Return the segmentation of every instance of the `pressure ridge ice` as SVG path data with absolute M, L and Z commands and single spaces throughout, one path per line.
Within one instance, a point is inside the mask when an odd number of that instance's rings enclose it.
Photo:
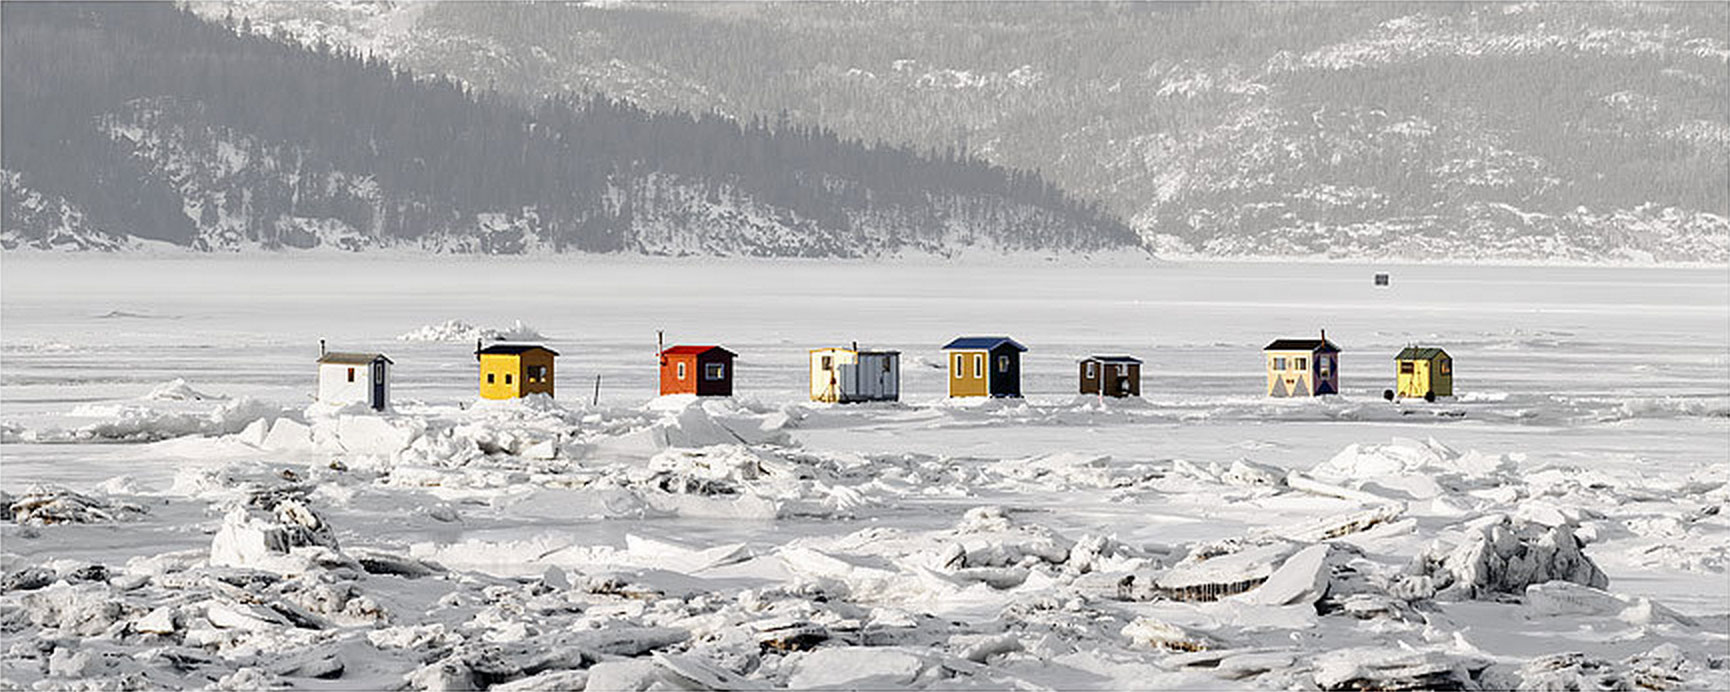
M 1434 439 L 1357 443 L 1301 472 L 1254 460 L 1149 459 L 1063 452 L 1004 458 L 828 451 L 799 443 L 801 426 L 847 425 L 857 414 L 811 407 L 673 397 L 635 408 L 570 406 L 543 397 L 390 413 L 214 400 L 178 382 L 173 402 L 212 400 L 207 410 L 114 409 L 111 421 L 63 434 L 171 444 L 228 460 L 185 467 L 167 488 L 116 482 L 80 489 L 44 486 L 1 498 L 8 526 L 0 625 L 7 635 L 4 681 L 15 688 L 298 687 L 535 690 L 601 689 L 1230 687 L 1350 689 L 1680 689 L 1730 686 L 1724 615 L 1687 616 L 1654 599 L 1621 594 L 1598 561 L 1665 533 L 1663 565 L 1723 575 L 1726 519 L 1712 509 L 1730 499 L 1730 479 L 1722 466 L 1686 479 L 1599 475 L 1572 468 L 1530 468 L 1519 456 L 1455 450 Z M 1060 410 L 931 408 L 932 424 L 1027 425 L 1056 416 L 1135 415 L 1084 403 Z M 164 550 L 112 558 L 78 546 L 127 533 L 165 544 Z M 65 558 L 17 547 L 59 541 Z M 1544 638 L 1519 642 L 1514 630 L 1544 630 Z

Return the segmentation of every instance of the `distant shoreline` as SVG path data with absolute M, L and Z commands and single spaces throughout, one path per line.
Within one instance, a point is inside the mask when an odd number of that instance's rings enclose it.
M 14 249 L 0 250 L 0 261 L 35 261 L 65 259 L 226 261 L 264 258 L 292 260 L 386 261 L 525 262 L 565 262 L 573 264 L 618 263 L 672 264 L 720 262 L 859 265 L 868 264 L 934 266 L 1042 266 L 1161 267 L 1202 264 L 1298 264 L 1378 267 L 1382 268 L 1452 266 L 1666 269 L 1730 269 L 1730 262 L 1645 261 L 1641 260 L 1600 261 L 1532 258 L 1443 258 L 1439 259 L 1334 257 L 1319 255 L 1265 256 L 1185 254 L 1160 256 L 1140 249 L 1108 250 L 1089 253 L 998 252 L 980 248 L 950 256 L 922 254 L 863 257 L 764 257 L 744 255 L 666 255 L 623 253 L 592 253 L 575 251 L 492 254 L 441 252 L 404 247 L 351 251 L 330 248 L 278 249 L 249 248 L 235 251 L 200 251 L 148 240 L 142 247 L 125 251 Z

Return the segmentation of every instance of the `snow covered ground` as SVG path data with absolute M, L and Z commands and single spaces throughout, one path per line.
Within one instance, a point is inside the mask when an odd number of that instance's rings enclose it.
M 1722 269 L 1225 264 L 1012 266 L 619 259 L 129 258 L 8 254 L 0 276 L 0 481 L 7 521 L 0 525 L 0 687 L 201 687 L 595 689 L 796 687 L 1255 688 L 1730 686 L 1730 392 L 1730 276 Z M 806 348 L 852 342 L 904 351 L 901 404 L 833 407 L 806 402 Z M 939 345 L 959 334 L 1010 334 L 1028 346 L 1024 401 L 958 404 L 944 400 Z M 560 353 L 556 401 L 477 402 L 472 337 L 539 332 Z M 1323 328 L 1342 348 L 1342 397 L 1301 402 L 1263 399 L 1260 345 Z M 311 404 L 319 338 L 337 350 L 384 351 L 395 359 L 393 412 L 335 411 Z M 719 342 L 740 353 L 734 401 L 653 398 L 655 329 L 674 343 Z M 1402 345 L 1441 344 L 1455 356 L 1457 401 L 1393 405 L 1380 400 Z M 1104 402 L 1072 394 L 1078 355 L 1130 352 L 1145 359 L 1142 401 Z M 1372 287 L 1373 270 L 1392 271 L 1392 287 Z

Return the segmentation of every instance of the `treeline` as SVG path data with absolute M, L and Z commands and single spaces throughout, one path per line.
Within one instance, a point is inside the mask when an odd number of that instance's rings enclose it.
M 167 3 L 4 3 L 2 168 L 20 173 L 28 187 L 75 201 L 97 226 L 187 245 L 209 240 L 218 227 L 267 244 L 299 244 L 279 234 L 286 218 L 326 218 L 378 237 L 400 239 L 470 232 L 481 214 L 532 211 L 536 225 L 555 247 L 593 251 L 638 251 L 634 218 L 644 213 L 645 178 L 700 186 L 715 204 L 743 196 L 810 227 L 843 234 L 864 218 L 944 220 L 958 213 L 985 220 L 1012 208 L 1036 208 L 1042 223 L 998 229 L 1002 246 L 1105 248 L 1136 243 L 1133 233 L 1092 204 L 1074 200 L 1036 174 L 991 165 L 955 150 L 922 153 L 910 145 L 862 144 L 808 123 L 762 117 L 738 120 L 707 114 L 647 110 L 598 94 L 551 94 L 528 105 L 446 77 L 423 77 L 339 46 L 294 44 L 250 34 L 241 27 L 208 22 Z M 858 240 L 888 247 L 829 247 L 835 255 L 894 250 L 895 243 L 860 230 Z

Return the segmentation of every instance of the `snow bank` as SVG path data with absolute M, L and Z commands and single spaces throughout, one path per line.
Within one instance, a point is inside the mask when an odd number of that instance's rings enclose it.
M 1582 550 L 1583 546 L 1569 525 L 1550 527 L 1517 521 L 1505 515 L 1493 515 L 1469 523 L 1459 529 L 1447 532 L 1414 560 L 1407 575 L 1396 586 L 1396 590 L 1408 596 L 1444 600 L 1489 599 L 1498 594 L 1521 594 L 1531 585 L 1557 580 L 1572 582 L 1596 588 L 1606 588 L 1609 579 Z
M 218 566 L 255 568 L 283 573 L 304 573 L 318 567 L 355 566 L 355 562 L 340 551 L 333 531 L 320 515 L 308 507 L 302 500 L 273 493 L 255 494 L 248 506 L 231 508 L 224 517 L 221 527 L 211 541 L 210 564 Z
M 1651 625 L 1667 623 L 1691 626 L 1696 624 L 1692 619 L 1679 614 L 1669 608 L 1645 598 L 1632 598 L 1610 593 L 1594 587 L 1566 581 L 1552 581 L 1526 586 L 1522 604 L 1529 617 L 1578 616 L 1593 616 L 1617 618 L 1635 625 Z
M 1298 546 L 1284 541 L 1273 541 L 1257 545 L 1233 546 L 1227 551 L 1221 551 L 1215 546 L 1198 546 L 1181 562 L 1154 576 L 1152 587 L 1154 594 L 1167 599 L 1183 601 L 1213 601 L 1228 596 L 1244 593 L 1264 584 L 1288 558 L 1299 550 Z
M 95 417 L 105 419 L 76 429 L 71 435 L 72 439 L 136 442 L 150 442 L 179 437 L 199 435 L 225 435 L 239 433 L 258 420 L 273 420 L 291 414 L 279 406 L 245 396 L 225 403 L 206 413 L 186 412 L 131 405 L 109 406 L 81 406 L 72 411 L 74 417 Z M 51 438 L 56 436 L 38 434 Z
M 104 523 L 129 520 L 145 513 L 144 507 L 131 503 L 101 499 L 77 493 L 65 488 L 50 484 L 36 484 L 15 497 L 0 491 L 0 520 L 8 520 L 24 525 L 41 526 L 74 523 Z
M 792 441 L 786 429 L 793 417 L 782 411 L 760 412 L 732 399 L 699 398 L 693 395 L 670 395 L 657 397 L 644 406 L 644 411 L 660 416 L 648 427 L 598 442 L 606 450 L 613 452 L 651 452 L 672 448 L 697 448 L 716 445 L 758 445 L 763 444 L 786 445 Z
M 1477 677 L 1489 666 L 1489 661 L 1462 657 L 1435 650 L 1387 649 L 1381 648 L 1349 648 L 1324 652 L 1314 659 L 1314 684 L 1324 690 L 1369 690 L 1478 689 Z
M 1645 652 L 1616 661 L 1579 652 L 1570 652 L 1539 656 L 1521 665 L 1516 674 L 1501 686 L 1535 690 L 1586 690 L 1683 689 L 1697 686 L 1688 681 L 1715 680 L 1720 683 L 1730 679 L 1720 668 L 1711 672 L 1697 660 L 1692 660 L 1674 644 L 1663 644 Z M 1704 690 L 1720 685 L 1709 682 L 1697 685 Z
M 830 688 L 847 689 L 884 689 L 913 687 L 930 665 L 925 656 L 917 652 L 893 647 L 843 647 L 818 649 L 801 658 L 788 681 L 789 687 L 796 689 Z
M 148 400 L 163 401 L 198 401 L 228 398 L 204 393 L 193 388 L 182 378 L 177 378 L 172 381 L 160 384 L 141 398 Z
M 1139 617 L 1120 630 L 1121 635 L 1135 644 L 1152 648 L 1171 651 L 1192 652 L 1209 650 L 1218 647 L 1218 643 L 1207 637 L 1190 632 L 1178 626 L 1149 617 Z
M 1440 493 L 1437 483 L 1457 480 L 1476 485 L 1509 480 L 1516 469 L 1513 458 L 1506 456 L 1489 456 L 1473 451 L 1462 454 L 1431 438 L 1424 442 L 1397 438 L 1388 445 L 1350 445 L 1332 458 L 1312 469 L 1309 474 L 1321 480 L 1346 483 L 1359 488 L 1371 482 L 1390 489 L 1426 498 Z
M 488 341 L 536 341 L 545 340 L 544 336 L 520 320 L 515 320 L 512 326 L 504 328 L 481 328 L 459 320 L 453 319 L 439 324 L 427 325 L 398 336 L 397 340 L 417 342 L 472 342 L 477 340 Z

